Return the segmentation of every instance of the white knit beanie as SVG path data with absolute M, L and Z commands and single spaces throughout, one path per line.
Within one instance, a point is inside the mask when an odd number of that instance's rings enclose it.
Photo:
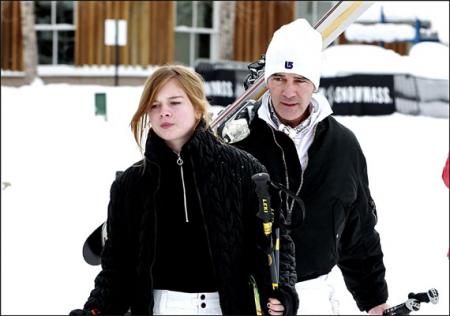
M 278 72 L 297 74 L 309 79 L 314 85 L 317 90 L 320 82 L 321 68 L 322 35 L 317 31 L 304 19 L 298 19 L 288 24 L 284 25 L 275 31 L 267 49 L 265 57 L 265 80 L 266 85 L 270 76 Z

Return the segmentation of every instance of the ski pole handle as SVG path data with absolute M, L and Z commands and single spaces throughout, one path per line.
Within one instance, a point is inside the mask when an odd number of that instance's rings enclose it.
M 259 210 L 257 215 L 263 222 L 264 234 L 268 237 L 272 234 L 272 225 L 274 218 L 270 205 L 270 197 L 268 189 L 269 189 L 270 178 L 267 173 L 258 173 L 254 175 L 253 174 L 252 179 L 255 184 L 255 190 L 258 197 L 259 203 Z
M 268 192 L 270 181 L 270 177 L 268 173 L 257 173 L 252 176 L 252 180 L 255 184 L 255 191 L 259 198 L 269 198 L 269 190 Z
M 385 316 L 404 315 L 408 315 L 413 311 L 418 311 L 420 308 L 420 302 L 416 299 L 408 299 L 407 301 L 401 304 L 395 306 L 388 309 L 384 310 L 383 315 Z
M 416 299 L 420 302 L 428 303 L 430 302 L 433 304 L 437 304 L 439 300 L 439 294 L 438 292 L 434 287 L 426 292 L 416 293 L 418 294 L 413 293 L 409 293 L 408 298 Z
M 417 294 L 413 293 L 409 293 L 408 298 L 406 302 L 387 309 L 382 314 L 386 316 L 401 315 L 407 315 L 414 311 L 419 311 L 421 303 L 430 303 L 437 304 L 439 300 L 439 293 L 434 287 L 426 292 L 417 293 Z

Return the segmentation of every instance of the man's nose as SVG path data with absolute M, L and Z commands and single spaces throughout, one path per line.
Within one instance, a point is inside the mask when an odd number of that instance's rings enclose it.
M 288 82 L 284 85 L 282 93 L 284 97 L 289 98 L 294 97 L 296 93 L 295 88 L 295 87 L 292 83 Z

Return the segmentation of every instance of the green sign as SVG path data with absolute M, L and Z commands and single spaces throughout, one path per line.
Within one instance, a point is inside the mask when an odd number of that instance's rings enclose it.
M 102 115 L 105 117 L 105 121 L 107 117 L 106 95 L 106 93 L 95 93 L 95 115 Z

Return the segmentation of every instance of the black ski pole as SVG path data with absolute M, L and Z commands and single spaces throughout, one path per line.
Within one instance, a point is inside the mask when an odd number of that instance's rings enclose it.
M 387 309 L 382 314 L 386 316 L 403 315 L 408 315 L 414 311 L 419 311 L 421 303 L 427 303 L 431 302 L 433 304 L 437 304 L 439 300 L 439 295 L 436 289 L 432 288 L 426 292 L 417 293 L 417 294 L 413 293 L 409 293 L 407 301 L 403 303 Z
M 418 300 L 414 299 L 408 299 L 407 301 L 401 304 L 395 306 L 388 309 L 384 310 L 383 315 L 387 316 L 402 315 L 408 315 L 413 311 L 418 311 L 420 308 L 420 303 Z
M 271 275 L 272 287 L 274 290 L 278 288 L 279 278 L 279 229 L 275 228 L 275 246 L 274 248 L 273 228 L 274 216 L 273 211 L 270 206 L 270 195 L 268 190 L 269 188 L 270 178 L 267 173 L 259 173 L 252 176 L 252 179 L 255 184 L 255 190 L 259 200 L 259 209 L 257 215 L 263 222 L 263 229 L 265 236 L 269 239 L 268 260 Z

